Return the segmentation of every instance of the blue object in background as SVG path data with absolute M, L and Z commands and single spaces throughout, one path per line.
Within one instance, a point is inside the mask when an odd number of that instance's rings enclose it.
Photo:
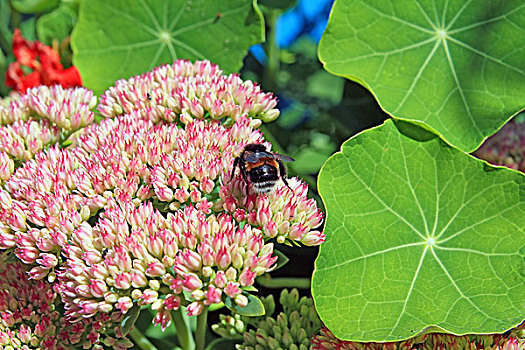
M 279 48 L 288 48 L 303 35 L 306 35 L 315 42 L 318 43 L 326 27 L 330 11 L 334 0 L 298 0 L 297 4 L 280 15 L 277 21 L 275 28 L 271 28 L 276 31 L 275 35 L 276 43 Z M 257 60 L 264 65 L 266 62 L 266 55 L 261 44 L 251 46 L 250 51 Z

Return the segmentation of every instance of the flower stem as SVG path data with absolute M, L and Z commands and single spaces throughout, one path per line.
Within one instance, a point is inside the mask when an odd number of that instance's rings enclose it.
M 311 282 L 309 278 L 293 277 L 273 278 L 269 276 L 265 277 L 262 276 L 257 278 L 257 282 L 261 285 L 267 288 L 290 288 L 309 289 L 311 285 Z
M 133 340 L 135 345 L 139 347 L 140 349 L 145 350 L 157 350 L 157 349 L 154 344 L 151 343 L 145 335 L 141 332 L 139 330 L 137 327 L 133 327 L 130 331 L 129 334 Z
M 197 327 L 195 336 L 196 344 L 196 350 L 204 350 L 205 344 L 205 339 L 207 327 L 207 322 L 208 306 L 205 306 L 201 314 L 197 316 Z
M 195 342 L 192 336 L 191 330 L 189 328 L 187 323 L 182 314 L 182 310 L 180 309 L 172 311 L 172 318 L 177 331 L 177 336 L 181 347 L 186 350 L 186 349 L 191 350 L 195 349 Z

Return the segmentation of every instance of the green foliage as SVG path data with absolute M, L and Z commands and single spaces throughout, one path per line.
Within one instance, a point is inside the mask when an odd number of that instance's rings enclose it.
M 140 306 L 136 304 L 134 304 L 131 308 L 126 314 L 124 318 L 121 323 L 122 331 L 124 335 L 128 334 L 132 327 L 134 327 L 135 323 L 137 320 L 140 314 Z
M 343 144 L 342 151 L 329 159 L 320 172 L 319 189 L 328 211 L 325 229 L 327 240 L 321 248 L 313 278 L 313 294 L 321 319 L 338 338 L 345 340 L 370 341 L 393 341 L 406 339 L 433 325 L 454 334 L 504 332 L 523 321 L 523 288 L 525 281 L 525 229 L 519 224 L 525 213 L 525 177 L 516 171 L 493 167 L 468 155 L 445 143 L 435 134 L 415 124 L 401 121 L 391 121 L 357 135 Z
M 223 301 L 226 307 L 232 311 L 238 314 L 245 316 L 260 316 L 265 314 L 265 310 L 264 305 L 259 298 L 250 294 L 244 294 L 248 299 L 248 304 L 244 307 L 237 305 L 229 296 L 225 296 Z
M 77 15 L 74 9 L 67 5 L 63 4 L 58 7 L 58 8 L 51 12 L 43 15 L 37 20 L 36 27 L 39 40 L 47 45 L 51 45 L 55 39 L 60 42 L 67 38 L 71 33 L 76 20 Z
M 281 293 L 279 300 L 283 310 L 277 316 L 273 317 L 273 308 L 262 317 L 254 318 L 241 318 L 244 322 L 249 324 L 253 329 L 246 329 L 243 335 L 243 342 L 239 349 L 285 349 L 306 350 L 310 348 L 311 342 L 311 338 L 321 329 L 321 322 L 316 312 L 312 299 L 305 297 L 299 298 L 299 293 L 297 289 L 288 290 L 284 289 Z M 263 303 L 274 305 L 273 297 L 270 298 L 263 298 Z M 225 331 L 224 322 L 221 330 Z
M 55 8 L 60 4 L 60 0 L 11 0 L 11 4 L 13 8 L 17 11 L 21 13 L 28 14 L 32 14 L 51 10 Z
M 256 4 L 243 0 L 235 0 L 226 2 L 217 0 L 186 0 L 146 2 L 119 0 L 109 2 L 102 0 L 84 0 L 81 5 L 78 22 L 72 34 L 72 46 L 74 53 L 74 63 L 81 72 L 85 86 L 99 93 L 119 79 L 142 73 L 164 63 L 170 63 L 178 58 L 191 59 L 208 59 L 228 72 L 238 71 L 249 46 L 263 40 L 263 19 Z
M 287 256 L 279 250 L 275 249 L 274 251 L 274 255 L 278 257 L 278 259 L 276 263 L 276 266 L 274 270 L 276 270 L 285 265 L 289 260 Z
M 319 56 L 328 71 L 363 84 L 377 97 L 383 109 L 393 116 L 423 121 L 433 127 L 450 143 L 466 151 L 473 151 L 489 136 L 499 129 L 511 116 L 524 108 L 525 82 L 525 7 L 521 0 L 445 1 L 400 1 L 394 2 L 375 0 L 344 1 L 338 0 L 334 6 L 329 23 L 319 46 Z
M 236 339 L 226 338 L 217 338 L 209 344 L 206 348 L 206 350 L 218 350 L 231 349 L 235 349 L 235 345 L 240 343 L 240 340 Z

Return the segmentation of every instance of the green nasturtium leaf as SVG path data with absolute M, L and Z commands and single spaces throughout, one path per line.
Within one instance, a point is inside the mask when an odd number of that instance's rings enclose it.
M 177 59 L 207 59 L 217 64 L 227 72 L 235 72 L 241 68 L 243 59 L 251 45 L 263 41 L 263 19 L 255 1 L 237 0 L 224 1 L 218 0 L 160 0 L 156 1 L 100 0 L 83 0 L 80 7 L 79 18 L 72 35 L 73 63 L 79 69 L 85 86 L 99 93 L 119 79 L 142 73 L 158 65 L 172 62 Z
M 314 274 L 312 291 L 319 315 L 328 328 L 340 339 L 359 341 L 394 341 L 406 339 L 429 327 L 437 327 L 454 334 L 503 332 L 519 324 L 525 317 L 525 190 L 525 176 L 513 170 L 491 166 L 448 145 L 435 134 L 409 122 L 387 120 L 383 125 L 361 133 L 345 142 L 341 150 L 327 161 L 319 175 L 319 191 L 327 208 L 326 241 L 321 247 Z
M 403 1 L 359 0 L 351 1 L 337 0 L 319 47 L 319 57 L 328 71 L 363 84 L 375 95 L 383 109 L 393 116 L 423 121 L 438 132 L 450 143 L 467 152 L 473 151 L 489 136 L 499 129 L 510 117 L 525 107 L 525 3 L 521 0 L 482 0 L 478 1 L 418 0 Z

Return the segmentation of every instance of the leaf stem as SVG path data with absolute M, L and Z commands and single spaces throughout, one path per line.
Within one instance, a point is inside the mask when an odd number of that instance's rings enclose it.
M 276 81 L 277 73 L 279 69 L 280 51 L 277 45 L 276 40 L 276 30 L 275 26 L 280 12 L 279 10 L 270 8 L 268 12 L 268 24 L 271 29 L 269 33 L 269 37 L 267 42 L 268 48 L 267 52 L 268 58 L 265 71 L 264 72 L 264 84 L 265 90 L 272 91 L 276 91 Z
M 182 310 L 180 309 L 172 311 L 172 318 L 177 332 L 177 336 L 181 347 L 186 350 L 190 350 L 195 349 L 195 342 L 193 338 L 192 333 L 187 323 L 182 314 Z
M 128 334 L 130 335 L 134 342 L 136 346 L 143 350 L 157 350 L 156 346 L 150 342 L 146 336 L 136 327 L 133 327 Z
M 311 285 L 311 281 L 309 278 L 295 277 L 272 278 L 271 276 L 267 275 L 263 276 L 257 278 L 257 282 L 261 285 L 267 288 L 290 288 L 309 289 Z
M 208 306 L 205 306 L 203 310 L 200 315 L 197 316 L 197 327 L 195 336 L 196 346 L 196 350 L 204 350 L 205 343 L 205 339 L 207 327 L 207 322 Z

